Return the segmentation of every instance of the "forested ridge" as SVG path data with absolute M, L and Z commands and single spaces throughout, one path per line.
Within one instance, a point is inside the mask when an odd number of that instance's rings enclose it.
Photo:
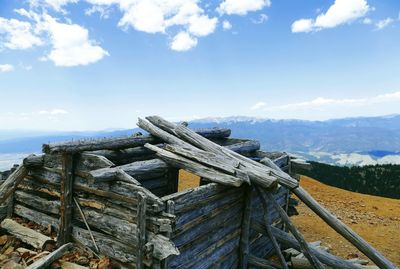
M 392 164 L 382 165 L 354 166 L 350 167 L 342 166 L 336 166 L 315 162 L 310 162 L 313 168 L 309 170 L 302 170 L 296 171 L 297 173 L 311 177 L 323 183 L 336 187 L 360 193 L 399 199 L 400 197 L 400 165 L 390 165 Z

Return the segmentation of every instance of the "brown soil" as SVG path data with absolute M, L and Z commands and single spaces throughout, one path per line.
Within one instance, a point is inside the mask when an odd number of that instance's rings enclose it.
M 300 183 L 314 198 L 360 235 L 393 262 L 400 266 L 400 200 L 386 198 L 356 193 L 329 186 L 302 175 Z M 339 235 L 302 203 L 298 207 L 299 215 L 291 218 L 305 237 L 307 241 L 322 241 L 322 244 L 331 248 L 332 253 L 344 258 L 356 258 L 354 257 L 366 258 L 359 251 Z M 180 172 L 179 191 L 199 186 L 199 177 L 182 170 Z
M 308 177 L 302 176 L 300 183 L 314 198 L 333 213 L 342 221 L 349 226 L 378 250 L 382 252 L 387 258 L 398 265 L 400 265 L 400 200 L 386 198 L 356 193 L 333 187 L 328 186 Z M 344 258 L 365 257 L 354 247 L 327 225 L 306 206 L 302 204 L 297 208 L 300 215 L 291 218 L 308 241 L 316 241 L 320 240 L 323 244 L 332 248 L 331 252 Z

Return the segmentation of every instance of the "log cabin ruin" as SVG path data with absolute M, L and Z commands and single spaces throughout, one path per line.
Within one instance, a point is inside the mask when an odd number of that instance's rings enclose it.
M 300 186 L 293 172 L 297 166 L 307 165 L 285 153 L 261 151 L 258 141 L 230 138 L 230 129 L 217 128 L 192 130 L 184 124 L 175 124 L 156 116 L 152 116 L 145 119 L 139 119 L 138 126 L 150 134 L 146 135 L 139 133 L 129 137 L 51 143 L 43 145 L 43 155 L 27 157 L 20 166 L 13 168 L 11 175 L 4 175 L 0 187 L 0 209 L 1 231 L 6 232 L 42 250 L 50 241 L 57 245 L 57 249 L 26 268 L 45 268 L 64 254 L 74 244 L 89 248 L 98 255 L 105 255 L 127 268 L 182 268 L 289 268 L 288 257 L 282 251 L 289 248 L 302 254 L 308 267 L 300 268 L 363 268 L 360 264 L 339 258 L 307 242 L 288 217 L 295 212 L 296 200 L 291 197 L 296 196 L 334 229 L 355 246 L 380 268 L 389 269 L 398 268 L 353 231 L 320 205 Z M 180 168 L 201 177 L 199 186 L 181 191 L 178 190 Z M 21 225 L 14 220 L 16 216 L 55 230 L 58 236 L 52 239 Z

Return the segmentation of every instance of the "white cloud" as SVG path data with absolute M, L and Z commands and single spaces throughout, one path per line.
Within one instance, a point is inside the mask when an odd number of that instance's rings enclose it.
M 232 25 L 229 21 L 225 20 L 224 20 L 222 24 L 223 29 L 226 30 L 230 30 L 232 27 Z
M 109 54 L 104 49 L 97 45 L 94 41 L 89 39 L 89 34 L 87 29 L 77 24 L 71 24 L 61 23 L 49 15 L 45 14 L 43 16 L 43 20 L 38 23 L 38 29 L 48 34 L 49 36 L 52 49 L 48 55 L 44 59 L 53 61 L 56 66 L 63 66 L 68 67 L 82 65 L 86 65 L 97 62 Z
M 194 37 L 189 34 L 190 33 L 184 32 L 180 32 L 174 37 L 170 45 L 170 48 L 175 51 L 186 51 L 191 49 L 197 45 L 197 38 Z
M 13 50 L 18 49 L 26 49 L 30 48 L 34 46 L 38 46 L 43 44 L 43 41 L 39 37 L 35 35 L 31 23 L 25 21 L 21 21 L 16 19 L 8 19 L 0 17 L 0 49 L 2 47 Z
M 394 22 L 394 19 L 388 17 L 388 18 L 378 21 L 375 25 L 377 30 L 380 30 L 388 26 Z
M 300 102 L 296 103 L 285 104 L 283 105 L 266 107 L 266 105 L 264 102 L 260 102 L 254 105 L 251 109 L 254 110 L 275 111 L 279 110 L 284 111 L 292 111 L 305 110 L 319 108 L 323 108 L 335 106 L 358 107 L 366 106 L 375 104 L 392 103 L 400 103 L 400 91 L 396 92 L 388 93 L 380 95 L 370 97 L 354 99 L 350 98 L 338 99 L 319 97 L 309 101 Z
M 252 22 L 255 24 L 261 24 L 267 21 L 268 20 L 268 16 L 265 14 L 260 14 L 259 18 L 257 19 L 252 19 Z
M 63 109 L 53 109 L 51 110 L 42 110 L 37 113 L 40 115 L 63 115 L 68 114 L 68 111 L 67 111 Z
M 240 15 L 245 15 L 249 12 L 262 10 L 265 6 L 270 6 L 271 4 L 270 0 L 225 0 L 218 6 L 217 10 L 220 14 L 224 14 L 233 15 L 233 14 Z
M 5 72 L 11 72 L 15 70 L 14 66 L 9 64 L 0 64 L 0 73 Z
M 203 16 L 194 16 L 190 18 L 189 23 L 188 31 L 194 35 L 197 36 L 206 36 L 214 32 L 217 24 L 218 20 L 217 18 L 210 18 L 205 15 L 201 15 Z
M 250 109 L 253 110 L 258 110 L 265 107 L 266 105 L 266 103 L 264 102 L 257 102 L 257 103 L 253 105 Z
M 49 7 L 59 12 L 64 12 L 63 7 L 71 3 L 76 3 L 79 1 L 77 0 L 30 0 L 29 3 L 32 7 L 36 7 L 40 6 Z
M 366 15 L 371 9 L 366 0 L 335 0 L 334 4 L 330 6 L 328 10 L 324 13 L 318 15 L 316 19 L 302 19 L 295 21 L 292 25 L 292 32 L 305 32 L 316 31 L 321 30 L 327 28 L 333 28 L 340 25 L 351 22 Z

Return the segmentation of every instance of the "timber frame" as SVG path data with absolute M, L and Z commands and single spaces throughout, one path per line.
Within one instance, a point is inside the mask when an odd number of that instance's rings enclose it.
M 291 194 L 294 194 L 329 225 L 371 259 L 380 269 L 399 269 L 353 231 L 324 208 L 308 194 L 290 172 L 294 167 L 307 165 L 285 153 L 270 153 L 261 151 L 259 141 L 228 138 L 232 132 L 228 129 L 220 128 L 192 130 L 185 125 L 172 123 L 156 116 L 138 120 L 138 126 L 150 134 L 146 135 L 139 134 L 128 137 L 53 143 L 43 145 L 43 155 L 27 157 L 21 166 L 17 167 L 0 186 L 0 220 L 7 217 L 0 226 L 9 232 L 16 228 L 10 217 L 16 215 L 45 226 L 52 226 L 57 232 L 57 244 L 60 249 L 35 268 L 43 268 L 56 259 L 75 242 L 88 247 L 97 253 L 106 255 L 126 266 L 137 268 L 289 268 L 281 251 L 285 247 L 300 250 L 314 268 L 362 268 L 354 263 L 338 258 L 307 243 L 289 218 L 293 211 Z M 200 187 L 178 192 L 179 169 L 183 169 L 201 177 Z M 266 259 L 272 255 L 278 256 L 278 263 Z

